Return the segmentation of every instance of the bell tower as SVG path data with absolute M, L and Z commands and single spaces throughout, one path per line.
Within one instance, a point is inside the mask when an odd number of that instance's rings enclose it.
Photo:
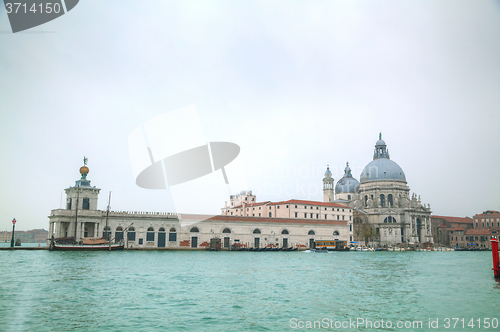
M 333 202 L 334 200 L 334 179 L 332 178 L 332 174 L 330 170 L 329 169 L 329 165 L 327 165 L 327 169 L 324 175 L 323 184 L 324 202 Z

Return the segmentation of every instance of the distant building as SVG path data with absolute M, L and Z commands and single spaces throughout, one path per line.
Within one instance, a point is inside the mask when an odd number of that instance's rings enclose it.
M 498 230 L 481 229 L 475 230 L 477 229 L 468 229 L 465 234 L 465 242 L 467 243 L 457 244 L 461 247 L 471 246 L 474 248 L 491 248 L 491 239 L 493 236 L 498 237 Z
M 500 233 L 500 211 L 488 210 L 480 214 L 474 215 L 472 223 L 473 225 L 473 229 L 469 229 L 464 233 L 465 242 L 461 243 L 456 243 L 461 247 L 471 246 L 475 248 L 491 248 L 491 237 L 497 237 Z M 455 239 L 457 238 L 455 235 Z
M 230 195 L 230 206 L 223 207 L 221 215 L 232 216 L 250 216 L 255 217 L 278 218 L 313 219 L 352 221 L 352 209 L 348 206 L 332 202 L 325 202 L 293 199 L 285 201 L 275 202 L 268 201 L 262 202 L 256 202 L 256 196 L 252 194 L 252 191 L 243 191 L 238 195 Z
M 457 243 L 462 243 L 461 237 L 465 234 L 466 231 L 473 228 L 473 219 L 469 217 L 462 217 L 442 216 L 432 215 L 431 218 L 433 232 L 434 242 L 436 244 L 448 247 L 456 245 L 457 241 L 460 241 Z
M 474 215 L 473 219 L 474 227 L 475 230 L 482 230 L 486 229 L 491 230 L 500 230 L 500 211 L 488 210 L 480 214 Z
M 34 229 L 27 231 L 15 231 L 14 237 L 17 241 L 18 238 L 22 243 L 42 243 L 47 241 L 48 235 L 48 231 L 43 229 Z M 10 242 L 12 237 L 12 232 L 2 231 L 0 234 L 0 242 Z

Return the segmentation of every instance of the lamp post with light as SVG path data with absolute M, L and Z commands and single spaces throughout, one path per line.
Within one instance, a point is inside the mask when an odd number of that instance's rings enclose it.
M 15 217 L 12 221 L 13 227 L 12 236 L 11 243 L 11 247 L 14 247 L 14 232 L 16 220 Z

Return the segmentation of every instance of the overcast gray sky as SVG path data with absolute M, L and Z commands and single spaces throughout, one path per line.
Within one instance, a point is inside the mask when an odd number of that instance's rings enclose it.
M 60 206 L 61 191 L 77 181 L 83 156 L 88 157 L 92 184 L 102 189 L 98 208 L 105 209 L 108 191 L 113 191 L 112 210 L 175 212 L 170 190 L 147 190 L 136 187 L 129 154 L 128 137 L 134 129 L 158 115 L 195 104 L 206 141 L 231 141 L 242 147 L 238 161 L 245 163 L 245 179 L 230 187 L 233 193 L 250 188 L 259 201 L 297 199 L 322 200 L 321 181 L 328 163 L 337 182 L 348 160 L 356 178 L 372 159 L 374 145 L 381 131 L 393 160 L 403 168 L 410 188 L 438 215 L 470 216 L 488 209 L 500 210 L 500 145 L 500 1 L 163 1 L 83 0 L 67 15 L 25 32 L 12 34 L 4 8 L 0 9 L 0 230 L 10 230 L 12 217 L 18 220 L 17 229 L 47 228 L 49 211 Z M 207 193 L 193 192 L 193 201 Z M 223 201 L 210 212 L 220 212 Z

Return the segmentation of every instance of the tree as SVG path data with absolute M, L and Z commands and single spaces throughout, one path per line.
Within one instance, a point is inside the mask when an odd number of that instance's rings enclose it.
M 365 245 L 368 246 L 369 239 L 371 241 L 372 238 L 378 235 L 376 231 L 366 224 L 365 223 L 362 227 L 361 231 L 361 235 L 364 239 L 365 241 Z

